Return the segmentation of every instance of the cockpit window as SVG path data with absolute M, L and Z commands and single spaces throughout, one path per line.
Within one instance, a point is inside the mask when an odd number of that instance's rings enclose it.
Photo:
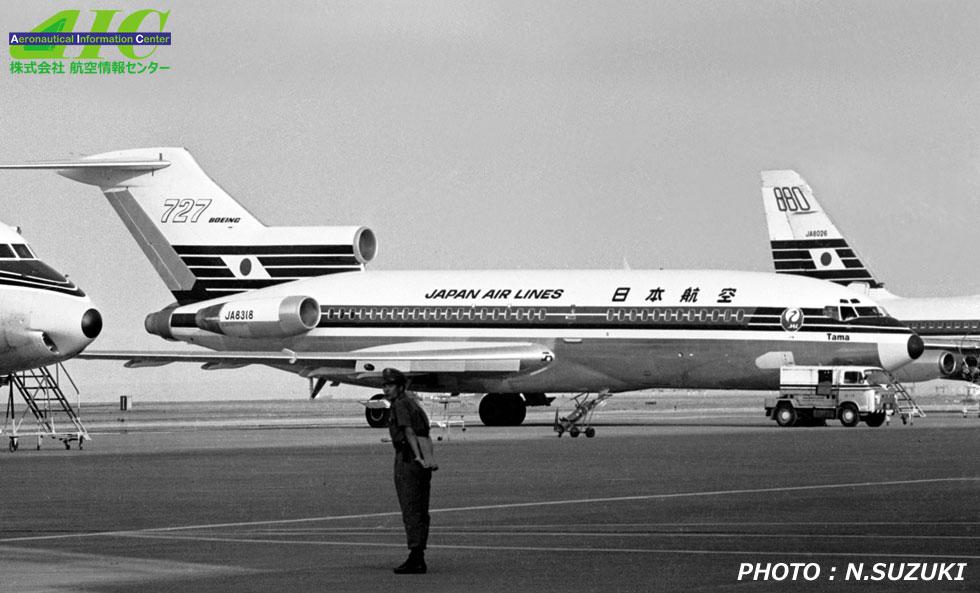
M 35 259 L 35 257 L 26 244 L 13 244 L 12 246 L 14 250 L 20 258 L 27 259 Z
M 4 244 L 0 244 L 0 258 L 9 258 L 11 259 L 16 257 L 16 256 L 10 245 Z
M 882 317 L 887 315 L 880 307 L 870 306 L 852 306 L 848 304 L 842 303 L 838 306 L 826 306 L 823 310 L 824 315 L 837 321 L 848 321 L 860 317 Z

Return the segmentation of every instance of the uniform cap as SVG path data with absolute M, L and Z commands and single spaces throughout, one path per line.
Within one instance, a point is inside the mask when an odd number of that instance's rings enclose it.
M 400 371 L 394 368 L 385 368 L 382 372 L 383 383 L 391 383 L 404 386 L 407 382 L 404 374 Z

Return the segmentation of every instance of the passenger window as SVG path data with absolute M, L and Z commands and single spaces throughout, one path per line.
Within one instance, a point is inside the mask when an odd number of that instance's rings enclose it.
M 848 371 L 844 373 L 844 383 L 851 384 L 855 384 L 860 382 L 862 377 L 862 373 L 854 371 Z

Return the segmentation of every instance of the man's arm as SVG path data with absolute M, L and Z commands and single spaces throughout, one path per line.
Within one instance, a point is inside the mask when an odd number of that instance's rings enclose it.
M 425 459 L 422 454 L 417 436 L 414 430 L 409 425 L 404 428 L 405 437 L 411 449 L 415 459 L 418 462 L 425 468 L 429 468 L 430 464 L 429 460 Z

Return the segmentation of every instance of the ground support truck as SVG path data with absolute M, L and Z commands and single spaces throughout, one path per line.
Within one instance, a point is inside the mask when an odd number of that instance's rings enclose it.
M 822 424 L 829 419 L 838 419 L 843 426 L 854 427 L 861 421 L 872 427 L 882 426 L 890 413 L 901 413 L 897 400 L 906 392 L 882 368 L 855 366 L 787 366 L 781 368 L 779 396 L 766 398 L 765 405 L 766 416 L 773 418 L 782 427 Z

